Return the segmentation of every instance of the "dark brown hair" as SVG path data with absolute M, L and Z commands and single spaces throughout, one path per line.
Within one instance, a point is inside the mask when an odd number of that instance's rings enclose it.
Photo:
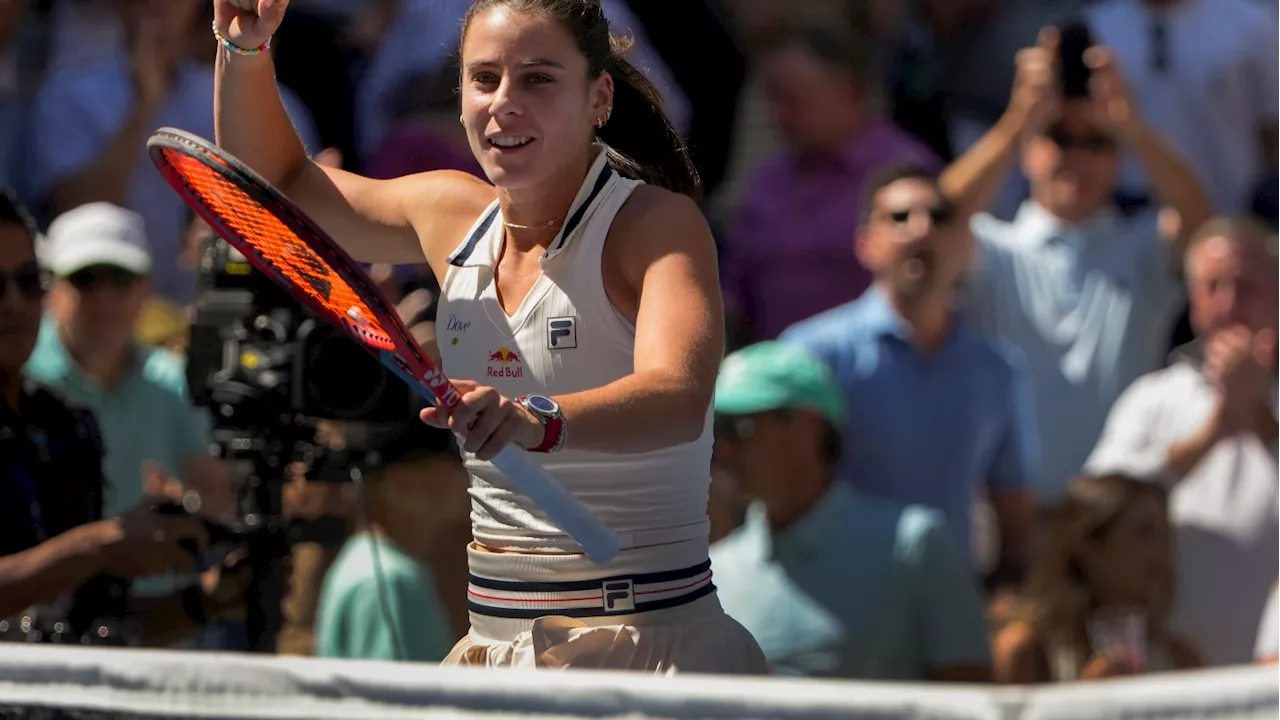
M 475 0 L 463 21 L 463 38 L 476 15 L 496 7 L 507 7 L 517 11 L 541 15 L 560 23 L 573 37 L 579 50 L 587 60 L 589 78 L 593 79 L 606 72 L 614 79 L 614 99 L 610 119 L 596 134 L 610 148 L 609 163 L 620 174 L 701 200 L 701 181 L 683 140 L 667 118 L 659 92 L 624 56 L 631 43 L 628 39 L 615 37 L 610 34 L 608 21 L 598 0 Z
M 1030 624 L 1047 654 L 1064 653 L 1080 664 L 1089 657 L 1087 623 L 1096 603 L 1076 551 L 1083 543 L 1103 541 L 1119 519 L 1142 498 L 1156 499 L 1163 507 L 1167 507 L 1167 493 L 1158 482 L 1117 474 L 1077 477 L 1068 486 L 1064 501 L 1052 521 L 1051 529 L 1029 578 L 1024 596 L 1023 619 Z M 1147 608 L 1150 638 L 1157 641 L 1165 639 L 1167 603 L 1163 606 Z

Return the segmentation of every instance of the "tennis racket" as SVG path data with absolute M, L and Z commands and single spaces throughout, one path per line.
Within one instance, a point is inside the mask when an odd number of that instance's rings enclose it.
M 166 180 L 197 214 L 256 267 L 320 317 L 343 330 L 430 402 L 453 409 L 461 399 L 459 392 L 418 346 L 389 302 L 382 296 L 364 270 L 312 220 L 250 168 L 208 141 L 177 129 L 161 128 L 147 141 L 148 153 Z M 592 561 L 604 564 L 619 552 L 621 539 L 521 449 L 509 444 L 491 461 L 555 523 L 575 540 Z

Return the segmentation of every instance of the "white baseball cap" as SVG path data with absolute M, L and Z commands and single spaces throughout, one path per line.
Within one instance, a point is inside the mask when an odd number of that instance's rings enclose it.
M 150 274 L 153 264 L 143 218 L 137 213 L 106 202 L 99 202 L 79 206 L 58 216 L 50 225 L 40 254 L 42 263 L 57 276 L 65 277 L 85 268 L 96 265 L 108 265 L 118 267 L 139 275 Z

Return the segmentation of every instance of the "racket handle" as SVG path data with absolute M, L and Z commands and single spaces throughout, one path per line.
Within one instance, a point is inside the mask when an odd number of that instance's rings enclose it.
M 593 562 L 603 564 L 613 559 L 620 550 L 621 540 L 618 534 L 606 526 L 585 506 L 522 450 L 518 446 L 507 445 L 492 459 L 492 463 L 528 496 L 549 518 L 574 539 Z

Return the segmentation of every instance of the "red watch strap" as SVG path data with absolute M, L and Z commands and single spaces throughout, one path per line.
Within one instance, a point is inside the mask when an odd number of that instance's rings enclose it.
M 536 447 L 528 449 L 532 452 L 540 452 L 545 453 L 556 449 L 560 442 L 564 420 L 560 418 L 548 419 L 544 424 L 545 435 L 542 444 Z
M 527 449 L 528 451 L 546 453 L 556 449 L 561 442 L 563 434 L 563 418 L 552 418 L 544 421 L 544 438 L 540 445 Z M 520 396 L 514 400 L 527 409 L 525 410 L 541 420 L 542 416 L 532 412 L 527 406 L 527 396 Z

